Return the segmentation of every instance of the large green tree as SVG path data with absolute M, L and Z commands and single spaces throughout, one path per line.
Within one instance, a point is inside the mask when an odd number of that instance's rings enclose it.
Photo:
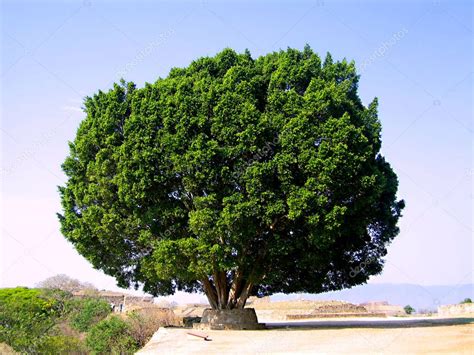
M 357 94 L 358 76 L 353 62 L 334 62 L 328 53 L 324 61 L 307 46 L 302 50 L 288 49 L 253 59 L 248 51 L 240 55 L 228 48 L 215 56 L 197 59 L 186 68 L 173 68 L 167 76 L 138 90 L 133 83 L 122 83 L 85 99 L 86 118 L 82 121 L 63 168 L 69 180 L 60 190 L 64 212 L 59 216 L 63 234 L 95 267 L 116 278 L 120 286 L 143 285 L 144 290 L 155 295 L 166 295 L 178 290 L 205 292 L 213 309 L 243 308 L 249 295 L 265 295 L 277 292 L 324 292 L 358 285 L 381 271 L 387 245 L 398 233 L 397 223 L 404 203 L 397 200 L 397 177 L 381 154 L 381 126 L 377 116 L 377 99 L 365 107 Z

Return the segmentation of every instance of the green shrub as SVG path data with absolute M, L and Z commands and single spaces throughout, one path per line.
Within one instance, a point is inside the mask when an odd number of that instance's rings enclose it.
M 64 294 L 60 292 L 50 292 L 46 293 L 41 290 L 18 287 L 12 288 L 0 289 L 0 343 L 4 342 L 10 346 L 15 350 L 21 352 L 34 353 L 49 337 L 56 323 L 56 320 L 62 315 L 63 305 L 61 298 Z
M 61 335 L 56 335 L 47 337 L 38 348 L 38 352 L 41 354 L 49 354 L 53 355 L 58 354 L 75 354 L 86 353 L 87 349 L 84 343 L 79 339 L 74 337 Z
M 95 298 L 89 298 L 79 299 L 71 300 L 71 301 L 68 307 L 70 311 L 70 321 L 71 327 L 79 331 L 84 332 L 88 331 L 92 326 L 104 318 L 111 313 L 111 308 L 107 301 L 101 299 Z
M 93 354 L 101 354 L 105 353 L 110 354 L 131 354 L 138 350 L 139 346 L 137 342 L 130 334 L 130 329 L 128 324 L 118 316 L 112 316 L 103 320 L 102 320 L 93 326 L 88 333 L 86 339 L 86 343 L 88 347 Z
M 471 298 L 466 298 L 459 304 L 468 304 L 472 303 L 472 302 Z

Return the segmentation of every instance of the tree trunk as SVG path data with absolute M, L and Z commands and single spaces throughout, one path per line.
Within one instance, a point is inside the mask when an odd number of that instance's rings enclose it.
M 204 290 L 209 302 L 210 306 L 214 309 L 218 309 L 218 304 L 217 293 L 215 288 L 207 277 L 204 277 L 202 281 L 203 286 Z
M 228 285 L 226 274 L 225 272 L 217 272 L 213 274 L 212 279 L 205 277 L 201 280 L 204 291 L 208 299 L 210 305 L 212 309 L 220 310 L 229 309 L 243 309 L 254 285 L 254 283 L 244 279 L 243 273 L 238 270 L 234 275 L 233 279 L 230 285 Z
M 247 300 L 250 294 L 251 290 L 253 286 L 253 283 L 249 281 L 247 281 L 247 282 L 243 288 L 241 293 L 238 298 L 235 308 L 240 308 L 240 309 L 244 308 Z
M 213 276 L 214 280 L 214 284 L 217 291 L 218 305 L 218 309 L 228 309 L 228 291 L 226 273 L 223 271 L 219 271 L 221 272 L 216 272 Z
M 231 285 L 228 300 L 228 307 L 229 309 L 233 309 L 237 303 L 237 301 L 242 289 L 243 277 L 243 273 L 239 270 L 238 269 L 235 273 L 234 278 Z

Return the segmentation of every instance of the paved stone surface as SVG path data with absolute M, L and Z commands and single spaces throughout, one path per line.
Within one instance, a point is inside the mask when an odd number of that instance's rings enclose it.
M 361 321 L 360 319 L 326 320 L 310 322 L 289 322 L 268 324 L 271 328 L 267 330 L 253 331 L 200 331 L 178 328 L 161 328 L 143 350 L 137 354 L 173 354 L 177 353 L 226 354 L 284 353 L 301 354 L 315 353 L 320 354 L 378 354 L 382 353 L 411 354 L 430 354 L 434 353 L 457 354 L 474 354 L 474 318 L 455 318 L 445 319 L 437 318 L 391 319 L 384 318 L 379 320 L 372 319 Z M 209 336 L 211 342 L 187 334 L 191 332 Z

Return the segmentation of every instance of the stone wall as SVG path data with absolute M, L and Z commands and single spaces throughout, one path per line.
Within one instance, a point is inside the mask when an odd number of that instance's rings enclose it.
M 355 305 L 350 303 L 345 303 L 341 302 L 340 304 L 325 304 L 316 306 L 314 310 L 311 313 L 314 315 L 323 314 L 346 313 L 359 313 L 366 314 L 368 310 L 364 307 L 359 305 Z

